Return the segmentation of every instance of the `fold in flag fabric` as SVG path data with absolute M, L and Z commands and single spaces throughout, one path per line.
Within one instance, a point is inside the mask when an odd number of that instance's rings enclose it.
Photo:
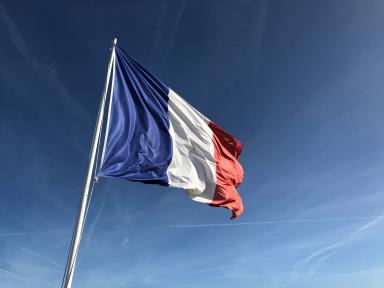
M 242 201 L 236 189 L 241 184 L 243 177 L 243 170 L 237 159 L 242 151 L 242 146 L 239 141 L 203 115 L 129 56 L 121 49 L 116 46 L 113 86 L 109 117 L 106 134 L 106 147 L 98 176 L 123 178 L 129 180 L 163 185 L 185 189 L 191 199 L 214 206 L 229 208 L 232 212 L 232 220 L 243 212 Z

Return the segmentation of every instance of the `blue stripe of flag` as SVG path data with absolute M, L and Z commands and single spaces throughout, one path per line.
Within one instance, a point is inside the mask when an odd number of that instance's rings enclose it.
M 168 100 L 169 88 L 118 47 L 116 47 L 116 67 L 109 130 L 104 160 L 98 175 L 106 177 L 117 177 L 147 183 L 168 184 L 167 169 L 172 159 L 172 140 L 169 133 Z

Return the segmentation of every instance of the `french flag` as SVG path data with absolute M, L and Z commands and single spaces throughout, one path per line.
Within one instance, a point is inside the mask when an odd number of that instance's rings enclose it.
M 232 212 L 232 220 L 243 212 L 242 201 L 236 189 L 241 184 L 243 177 L 243 170 L 237 159 L 242 151 L 242 146 L 239 141 L 203 115 L 188 103 L 174 91 L 165 85 L 117 46 L 115 45 L 113 69 L 113 74 L 104 149 L 98 176 L 122 178 L 129 180 L 175 187 L 185 189 L 191 199 L 214 206 L 229 208 Z

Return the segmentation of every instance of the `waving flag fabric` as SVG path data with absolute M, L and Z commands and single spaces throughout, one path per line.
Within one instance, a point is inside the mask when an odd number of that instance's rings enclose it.
M 187 193 L 193 200 L 230 209 L 234 218 L 243 212 L 242 201 L 235 188 L 241 184 L 243 177 L 243 169 L 237 160 L 242 150 L 240 142 L 195 109 L 175 92 L 165 85 L 116 45 L 114 86 L 111 102 L 110 118 L 107 133 L 106 147 L 102 165 L 98 175 L 106 177 L 116 177 L 134 181 L 164 185 L 185 189 Z

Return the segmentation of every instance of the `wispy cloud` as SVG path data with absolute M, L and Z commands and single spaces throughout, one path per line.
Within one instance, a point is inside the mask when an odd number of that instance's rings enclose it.
M 29 51 L 28 46 L 23 36 L 17 27 L 16 23 L 13 20 L 9 15 L 4 7 L 0 5 L 0 20 L 4 25 L 10 37 L 11 41 L 17 50 L 25 59 L 32 67 L 36 72 L 50 82 L 54 86 L 57 91 L 61 101 L 70 109 L 74 112 L 76 116 L 89 122 L 93 122 L 92 121 L 86 110 L 71 96 L 68 90 L 64 84 L 59 78 L 55 69 L 51 66 L 47 64 L 43 63 L 39 60 Z
M 65 268 L 63 266 L 63 265 L 57 262 L 52 259 L 45 256 L 38 252 L 31 249 L 27 247 L 25 247 L 19 246 L 20 250 L 21 250 L 26 253 L 30 255 L 38 258 L 61 269 Z
M 305 274 L 311 277 L 315 274 L 317 270 L 321 268 L 326 261 L 331 257 L 335 255 L 338 251 L 340 249 L 355 242 L 363 239 L 368 236 L 371 229 L 377 226 L 382 224 L 384 221 L 384 214 L 373 218 L 365 224 L 360 226 L 340 241 L 330 244 L 326 245 L 322 247 L 316 251 L 310 254 L 303 259 L 299 261 L 295 264 L 296 271 L 292 275 L 294 278 L 300 276 L 298 270 L 309 272 Z
M 62 265 L 51 258 L 48 253 L 43 255 L 43 254 L 23 245 L 10 245 L 5 255 L 2 255 L 2 259 L 6 264 L 6 268 L 2 267 L 4 271 L 0 271 L 1 287 L 8 287 L 12 288 L 23 287 L 53 287 L 58 285 L 59 279 L 64 269 Z M 50 250 L 49 246 L 46 242 L 44 253 Z
M 35 231 L 37 230 L 35 226 L 18 216 L 16 215 L 12 212 L 11 211 L 2 209 L 1 212 L 11 217 L 24 226 L 28 228 L 33 231 Z
M 126 236 L 123 240 L 122 245 L 121 243 L 122 248 L 125 248 L 123 249 L 127 248 L 129 242 L 129 238 L 127 237 Z
M 5 276 L 7 277 L 18 278 L 18 275 L 15 273 L 9 270 L 3 269 L 0 268 L 0 277 L 4 277 Z

